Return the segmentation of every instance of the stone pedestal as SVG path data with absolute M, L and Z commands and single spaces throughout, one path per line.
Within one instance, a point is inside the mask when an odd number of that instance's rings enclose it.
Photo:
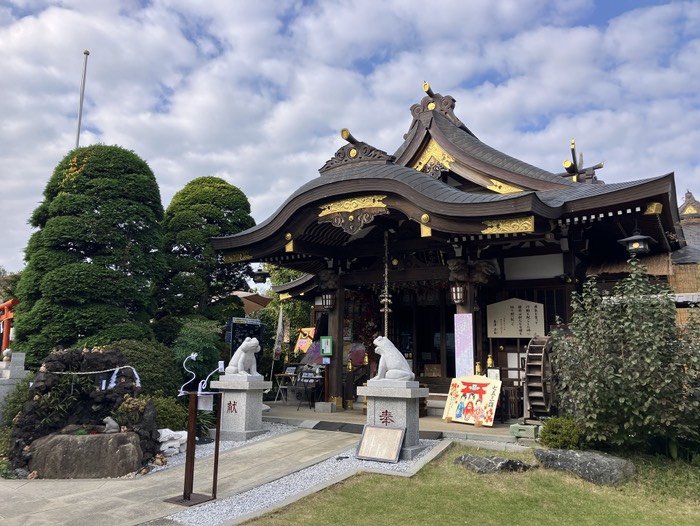
M 211 382 L 211 387 L 222 392 L 221 427 L 220 439 L 236 441 L 246 440 L 266 432 L 262 427 L 263 397 L 263 392 L 272 387 L 272 382 L 266 380 L 260 375 L 252 375 L 233 374 L 221 376 L 219 380 Z
M 15 386 L 29 373 L 24 369 L 25 353 L 13 353 L 10 360 L 7 359 L 0 361 L 0 424 L 2 424 L 2 415 L 4 407 L 4 398 L 15 389 Z
M 395 428 L 405 428 L 405 434 L 400 455 L 400 459 L 411 460 L 425 447 L 419 445 L 419 399 L 428 396 L 429 392 L 428 388 L 420 388 L 417 381 L 370 380 L 366 387 L 357 387 L 358 395 L 367 397 L 367 425 Z

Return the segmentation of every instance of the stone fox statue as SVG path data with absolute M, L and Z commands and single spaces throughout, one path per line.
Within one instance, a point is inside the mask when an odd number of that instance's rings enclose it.
M 261 349 L 257 338 L 246 337 L 244 341 L 235 352 L 229 363 L 228 367 L 225 370 L 225 374 L 255 375 L 260 376 L 257 372 L 257 367 L 255 355 Z
M 380 380 L 384 379 L 388 380 L 409 381 L 414 380 L 415 376 L 403 355 L 387 337 L 379 336 L 374 340 L 375 348 L 375 352 L 380 355 L 377 374 L 372 380 Z

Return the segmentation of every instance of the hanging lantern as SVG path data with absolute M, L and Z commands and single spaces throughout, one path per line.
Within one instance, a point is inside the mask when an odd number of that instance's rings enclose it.
M 451 296 L 453 303 L 459 305 L 464 304 L 466 299 L 465 288 L 464 284 L 455 282 L 450 285 Z
M 336 300 L 334 291 L 326 291 L 321 294 L 321 303 L 323 308 L 329 311 L 334 310 Z
M 618 243 L 624 246 L 631 255 L 648 253 L 650 250 L 650 243 L 657 243 L 654 239 L 649 236 L 642 235 L 636 227 L 632 236 L 618 240 Z

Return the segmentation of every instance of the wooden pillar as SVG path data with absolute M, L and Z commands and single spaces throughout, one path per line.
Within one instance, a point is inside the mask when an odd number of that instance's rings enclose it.
M 345 366 L 343 362 L 343 335 L 344 301 L 345 294 L 343 286 L 338 286 L 335 292 L 336 296 L 335 307 L 328 313 L 328 334 L 332 337 L 333 351 L 333 355 L 331 358 L 329 380 L 329 402 L 336 402 L 336 409 L 340 411 L 343 407 L 343 370 Z
M 474 298 L 475 284 L 467 281 L 464 285 L 465 302 L 461 304 L 456 304 L 456 313 L 459 314 L 474 313 Z

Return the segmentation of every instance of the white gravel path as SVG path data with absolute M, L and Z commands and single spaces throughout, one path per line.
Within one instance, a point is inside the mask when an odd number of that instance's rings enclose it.
M 250 515 L 263 510 L 269 510 L 288 500 L 292 501 L 306 494 L 322 488 L 359 471 L 381 472 L 406 475 L 414 472 L 424 459 L 440 441 L 434 440 L 420 440 L 420 444 L 426 448 L 411 460 L 402 460 L 395 464 L 357 459 L 355 448 L 349 449 L 327 460 L 235 496 L 200 505 L 165 517 L 174 523 L 189 526 L 210 526 L 235 524 Z M 226 451 L 259 440 L 296 429 L 295 427 L 274 423 L 265 422 L 262 426 L 270 432 L 247 441 L 237 442 L 221 441 L 220 451 Z M 213 454 L 214 444 L 197 445 L 196 458 L 206 457 Z M 167 468 L 184 463 L 184 453 L 169 457 Z

